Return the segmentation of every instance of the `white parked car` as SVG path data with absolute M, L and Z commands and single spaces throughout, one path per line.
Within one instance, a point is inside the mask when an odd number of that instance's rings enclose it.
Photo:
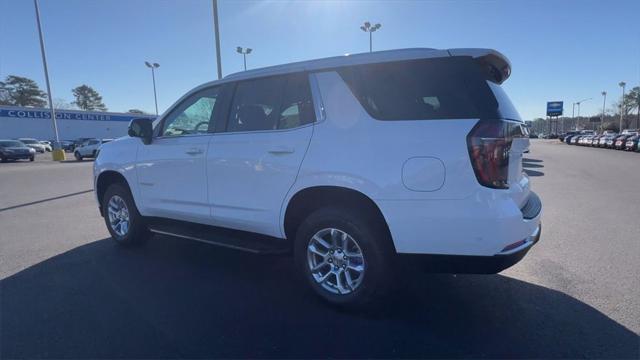
M 43 145 L 43 146 L 47 152 L 51 152 L 52 150 L 52 146 L 50 141 L 40 141 L 39 143 Z
M 114 139 L 89 139 L 84 142 L 78 147 L 74 151 L 74 157 L 80 161 L 88 157 L 95 158 L 99 150 L 102 145 L 109 142 Z
M 405 261 L 419 261 L 435 271 L 496 273 L 518 262 L 541 237 L 541 204 L 522 168 L 522 153 L 528 142 L 523 136 L 520 117 L 499 85 L 510 76 L 510 62 L 498 51 L 483 49 L 407 49 L 336 57 L 241 72 L 203 85 L 186 94 L 154 122 L 141 118 L 131 122 L 128 135 L 103 146 L 94 164 L 95 194 L 107 227 L 115 241 L 123 245 L 141 243 L 153 232 L 259 253 L 291 252 L 309 287 L 333 304 L 356 305 L 375 299 L 389 288 L 394 266 Z
M 46 150 L 44 145 L 42 144 L 37 140 L 33 138 L 19 138 L 18 140 L 25 144 L 27 146 L 34 149 L 36 152 L 41 153 L 45 153 Z

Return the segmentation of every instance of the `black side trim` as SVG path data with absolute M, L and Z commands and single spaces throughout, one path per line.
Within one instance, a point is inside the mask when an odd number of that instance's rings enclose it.
M 522 215 L 523 213 L 523 218 L 529 220 L 534 218 L 539 215 L 542 208 L 542 203 L 540 199 L 537 194 L 531 191 L 527 201 L 521 209 Z
M 159 234 L 182 238 L 253 253 L 260 254 L 282 254 L 291 252 L 291 243 L 284 239 L 277 238 L 255 233 L 218 227 L 190 222 L 154 217 L 146 218 L 150 231 Z

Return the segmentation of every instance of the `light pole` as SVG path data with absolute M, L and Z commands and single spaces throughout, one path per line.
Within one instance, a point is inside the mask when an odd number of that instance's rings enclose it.
M 364 22 L 363 26 L 360 27 L 361 30 L 369 33 L 370 41 L 369 43 L 370 47 L 370 52 L 372 52 L 372 33 L 376 31 L 381 28 L 381 24 L 379 23 L 374 24 L 376 25 L 371 25 L 371 23 L 367 21 L 368 22 Z
M 602 111 L 601 126 L 601 130 L 605 131 L 604 130 L 604 122 L 605 116 L 606 98 L 607 93 L 606 91 L 602 91 L 601 93 L 603 97 L 603 106 Z
M 212 0 L 213 11 L 214 29 L 214 34 L 216 51 L 217 69 L 217 73 L 218 79 L 222 79 L 222 71 L 221 62 L 220 47 L 219 32 L 218 17 L 218 13 L 217 0 Z
M 161 66 L 157 63 L 150 63 L 146 61 L 145 60 L 145 65 L 151 69 L 153 82 L 154 98 L 155 104 L 156 116 L 158 116 L 158 112 L 157 95 L 156 91 L 155 74 L 155 69 Z
M 247 70 L 246 59 L 246 55 L 250 54 L 252 51 L 252 49 L 251 48 L 247 48 L 237 47 L 236 50 L 239 53 L 243 55 L 244 64 L 244 68 L 245 72 Z
M 578 106 L 578 110 L 576 124 L 576 131 L 578 130 L 580 117 L 580 107 L 582 102 L 588 101 L 592 99 L 593 98 L 587 98 L 576 102 L 575 104 Z
M 620 105 L 620 113 L 619 130 L 621 134 L 622 132 L 622 126 L 624 110 L 625 107 L 624 104 L 625 89 L 626 83 L 623 81 L 619 83 L 619 85 L 622 89 L 622 97 Z
M 64 151 L 60 151 L 60 147 L 59 136 L 55 111 L 52 99 L 52 95 L 49 78 L 45 47 L 43 34 L 41 24 L 40 17 L 39 4 L 38 0 L 34 0 L 35 11 L 40 44 L 41 54 L 44 69 L 48 100 L 51 116 L 55 138 L 55 141 L 53 145 L 52 154 L 53 160 L 64 160 L 65 158 Z

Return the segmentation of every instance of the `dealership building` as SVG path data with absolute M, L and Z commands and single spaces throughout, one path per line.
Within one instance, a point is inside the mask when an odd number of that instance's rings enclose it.
M 59 136 L 60 140 L 71 140 L 84 137 L 103 138 L 116 138 L 126 135 L 129 122 L 135 118 L 147 118 L 154 119 L 155 116 L 133 114 L 129 113 L 95 112 L 70 110 L 55 110 Z M 0 139 L 6 139 L 27 137 L 42 140 L 48 140 L 55 139 L 50 109 L 4 106 L 0 106 Z

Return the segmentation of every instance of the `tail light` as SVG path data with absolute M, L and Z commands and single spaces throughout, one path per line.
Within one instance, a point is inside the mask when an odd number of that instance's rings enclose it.
M 484 186 L 497 189 L 505 189 L 509 188 L 508 182 L 509 164 L 509 154 L 512 142 L 514 136 L 523 137 L 520 124 L 513 123 L 501 120 L 481 120 L 471 131 L 467 137 L 467 142 L 471 163 L 476 177 L 479 183 Z

